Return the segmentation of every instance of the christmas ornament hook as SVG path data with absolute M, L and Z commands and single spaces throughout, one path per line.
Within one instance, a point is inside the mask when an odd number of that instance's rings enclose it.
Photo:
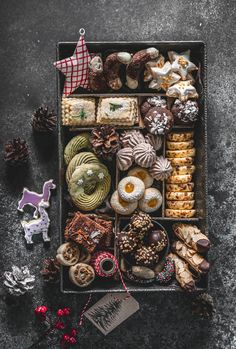
M 84 28 L 80 28 L 79 33 L 82 37 L 83 36 L 85 35 L 85 29 Z

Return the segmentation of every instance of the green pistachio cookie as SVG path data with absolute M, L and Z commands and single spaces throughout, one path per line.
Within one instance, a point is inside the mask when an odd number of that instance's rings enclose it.
M 75 155 L 79 153 L 81 149 L 86 149 L 90 150 L 91 149 L 91 145 L 89 139 L 90 136 L 89 133 L 82 133 L 72 138 L 66 146 L 64 152 L 64 156 L 65 164 L 68 165 L 69 163 Z
M 77 167 L 73 173 L 68 185 L 69 191 L 73 202 L 80 210 L 87 211 L 91 211 L 95 209 L 102 204 L 108 194 L 110 190 L 111 182 L 111 177 L 105 165 L 97 163 L 93 163 L 89 164 L 83 164 Z M 93 185 L 94 189 L 92 193 L 89 193 L 84 189 L 89 186 L 91 188 Z
M 70 180 L 73 173 L 77 167 L 83 164 L 94 163 L 100 163 L 100 162 L 96 155 L 90 152 L 80 152 L 79 154 L 75 155 L 68 165 L 66 172 L 66 180 L 68 184 Z

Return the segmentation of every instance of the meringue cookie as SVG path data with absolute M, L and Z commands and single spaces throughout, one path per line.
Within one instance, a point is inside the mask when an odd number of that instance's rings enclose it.
M 117 165 L 120 171 L 124 171 L 126 170 L 132 165 L 133 161 L 133 150 L 130 148 L 122 148 L 124 149 L 120 149 L 117 153 Z
M 149 134 L 146 135 L 145 138 L 146 143 L 149 143 L 154 149 L 154 150 L 158 151 L 157 150 L 161 149 L 162 145 L 162 137 L 158 135 L 154 135 L 149 133 Z
M 146 141 L 145 140 L 143 134 L 138 130 L 129 130 L 123 132 L 120 137 L 120 141 L 122 145 L 123 148 L 129 147 L 132 148 L 136 146 L 136 145 Z
M 162 181 L 170 176 L 172 171 L 172 167 L 170 161 L 162 156 L 158 156 L 160 157 L 156 157 L 156 160 L 153 165 L 149 170 L 150 175 L 157 180 L 162 180 Z
M 156 154 L 154 149 L 150 144 L 146 143 L 140 143 L 134 147 L 133 152 L 135 162 L 140 166 L 146 168 L 151 167 L 155 161 L 156 157 Z

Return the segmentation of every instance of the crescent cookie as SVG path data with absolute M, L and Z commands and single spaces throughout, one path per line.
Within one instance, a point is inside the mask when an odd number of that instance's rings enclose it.
M 194 161 L 194 158 L 192 157 L 184 157 L 182 158 L 166 158 L 172 163 L 170 164 L 174 167 L 177 166 L 188 165 L 192 165 Z
M 166 190 L 170 192 L 192 192 L 194 188 L 194 184 L 192 181 L 191 183 L 187 183 L 171 184 L 166 184 Z
M 189 149 L 193 148 L 194 144 L 194 140 L 188 140 L 190 141 L 180 142 L 173 142 L 167 141 L 167 149 L 170 150 L 182 150 Z
M 194 200 L 184 201 L 168 201 L 167 199 L 166 204 L 167 208 L 177 210 L 190 210 L 194 208 L 194 204 L 195 202 Z
M 188 132 L 184 132 L 180 133 L 176 132 L 172 132 L 168 134 L 167 135 L 167 140 L 173 142 L 183 142 L 188 141 L 192 139 L 193 139 L 194 132 L 192 131 Z
M 166 209 L 165 212 L 166 217 L 175 218 L 190 218 L 194 216 L 196 212 L 196 210 L 180 210 Z
M 191 200 L 190 201 L 194 199 L 194 192 L 166 192 L 166 198 L 167 200 L 180 201 L 187 201 Z
M 195 171 L 196 167 L 194 165 L 191 165 L 187 166 L 177 166 L 173 169 L 172 174 L 173 175 L 180 175 L 193 174 Z
M 195 156 L 196 150 L 195 148 L 191 148 L 193 149 L 177 150 L 167 150 L 166 153 L 166 157 L 175 158 L 193 157 Z
M 168 177 L 166 181 L 168 182 L 166 183 L 187 183 L 192 181 L 192 175 L 188 174 L 184 175 L 172 175 Z

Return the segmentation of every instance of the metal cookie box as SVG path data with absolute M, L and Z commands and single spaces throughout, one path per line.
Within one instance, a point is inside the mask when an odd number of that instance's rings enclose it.
M 199 104 L 200 110 L 199 119 L 194 127 L 196 155 L 195 162 L 196 168 L 196 172 L 194 176 L 195 186 L 195 203 L 197 212 L 196 217 L 187 219 L 168 218 L 164 216 L 165 209 L 165 205 L 152 217 L 163 225 L 169 233 L 170 239 L 172 238 L 172 231 L 171 227 L 174 222 L 181 221 L 197 224 L 201 230 L 208 235 L 207 214 L 207 131 L 206 80 L 206 47 L 204 43 L 200 41 L 163 42 L 155 42 L 88 42 L 87 45 L 90 53 L 100 53 L 105 56 L 112 52 L 121 51 L 136 52 L 139 50 L 150 47 L 156 47 L 167 58 L 167 51 L 172 51 L 182 52 L 188 49 L 191 49 L 191 60 L 199 67 L 195 85 L 199 95 Z M 58 114 L 59 118 L 58 123 L 59 178 L 59 205 L 58 209 L 59 217 L 59 226 L 61 243 L 64 242 L 64 229 L 66 220 L 71 209 L 66 199 L 67 193 L 67 187 L 65 181 L 65 166 L 63 158 L 64 147 L 72 137 L 85 129 L 83 128 L 72 131 L 61 123 L 61 100 L 64 82 L 64 75 L 57 71 L 57 88 Z M 124 292 L 124 289 L 120 281 L 110 280 L 98 280 L 93 283 L 89 289 L 80 289 L 71 283 L 68 277 L 68 269 L 62 266 L 61 277 L 61 291 L 64 293 L 76 293 L 80 294 L 87 293 L 120 292 Z M 140 101 L 146 96 L 157 95 L 162 93 L 154 93 L 141 85 L 138 90 L 133 91 L 125 87 L 121 90 L 102 94 L 87 92 L 79 89 L 71 96 L 91 96 L 95 97 L 106 96 L 137 96 Z M 156 284 L 152 284 L 144 286 L 126 282 L 128 289 L 132 292 L 151 292 L 170 291 L 175 292 L 182 290 L 175 282 L 166 286 L 161 286 Z M 76 45 L 74 42 L 59 42 L 57 46 L 57 60 L 68 57 L 72 55 Z M 118 217 L 116 214 L 113 219 L 114 221 L 116 234 L 127 224 L 128 218 Z M 115 163 L 110 166 L 111 175 L 114 180 L 112 187 L 116 188 L 120 175 Z M 208 276 L 204 276 L 198 284 L 196 291 L 205 291 L 208 287 Z M 179 129 L 188 130 L 189 126 L 174 126 L 174 130 Z M 164 199 L 165 195 L 165 184 L 163 184 L 161 188 Z M 114 252 L 118 259 L 116 247 L 114 245 Z M 165 145 L 163 148 L 163 155 L 165 152 Z M 89 132 L 92 128 L 86 128 Z

